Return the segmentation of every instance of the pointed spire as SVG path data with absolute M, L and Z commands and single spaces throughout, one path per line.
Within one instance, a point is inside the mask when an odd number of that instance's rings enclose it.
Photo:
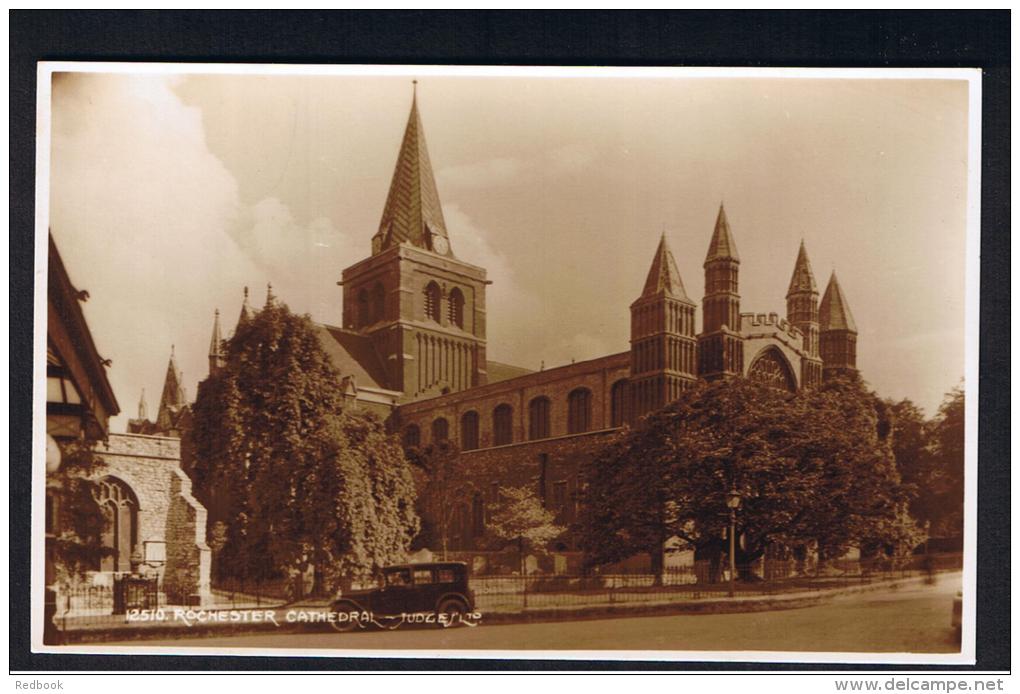
M 175 357 L 175 348 L 172 346 L 160 402 L 157 422 L 161 423 L 169 421 L 168 416 L 186 404 L 186 400 L 182 385 L 183 376 L 178 369 Z
M 739 258 L 736 247 L 731 235 L 723 204 L 721 202 L 715 227 L 705 262 L 727 259 L 739 262 Z
M 224 365 L 222 341 L 220 326 L 219 310 L 215 309 L 214 322 L 208 358 L 209 358 L 209 373 L 212 374 Z
M 642 297 L 652 296 L 661 292 L 670 297 L 689 301 L 684 288 L 683 283 L 676 262 L 667 242 L 665 233 L 663 233 L 651 265 L 642 293 Z
M 411 109 L 378 231 L 373 241 L 373 254 L 404 242 L 442 254 L 449 254 L 449 239 L 425 140 L 424 132 L 417 105 L 415 79 Z
M 145 397 L 145 389 L 143 388 L 141 392 L 141 396 L 138 405 L 138 420 L 147 420 L 148 417 L 147 412 L 147 405 Z
M 806 292 L 817 293 L 817 287 L 806 251 L 805 243 L 802 239 L 800 246 L 794 269 L 789 286 L 787 294 L 788 297 L 793 294 L 799 292 Z
M 855 333 L 858 331 L 848 304 L 837 279 L 835 271 L 833 271 L 819 307 L 819 320 L 822 331 L 833 330 L 844 330 Z
M 238 325 L 242 324 L 254 316 L 254 312 L 251 307 L 249 301 L 249 287 L 244 286 L 243 301 L 240 314 L 238 320 Z
M 266 296 L 265 307 L 270 307 L 275 305 L 276 299 L 275 295 L 274 295 L 271 282 L 267 284 L 267 292 Z
M 209 358 L 221 356 L 222 341 L 219 317 L 220 313 L 217 307 L 214 313 L 214 325 L 210 345 Z

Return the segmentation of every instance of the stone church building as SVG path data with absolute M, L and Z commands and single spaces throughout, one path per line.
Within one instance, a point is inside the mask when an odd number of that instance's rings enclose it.
M 378 230 L 371 238 L 371 255 L 342 271 L 343 311 L 342 326 L 317 325 L 323 345 L 335 364 L 353 406 L 381 414 L 409 448 L 443 440 L 454 441 L 482 472 L 477 479 L 464 480 L 453 514 L 452 549 L 477 550 L 485 533 L 486 507 L 496 500 L 501 486 L 530 484 L 561 525 L 569 524 L 576 514 L 577 468 L 612 433 L 632 420 L 667 404 L 700 379 L 742 376 L 792 391 L 813 386 L 832 374 L 856 370 L 856 326 L 838 280 L 832 275 L 821 299 L 804 244 L 793 258 L 785 315 L 742 313 L 739 279 L 741 263 L 734 232 L 721 205 L 706 246 L 701 332 L 696 329 L 697 302 L 690 297 L 664 234 L 652 256 L 646 278 L 633 277 L 635 299 L 630 306 L 630 350 L 537 372 L 487 359 L 487 270 L 461 260 L 456 253 L 456 232 L 447 228 L 428 153 L 417 101 L 413 101 Z M 218 314 L 209 356 L 212 368 L 220 357 Z M 553 548 L 564 552 L 575 548 L 566 536 Z M 250 312 L 246 289 L 242 317 Z

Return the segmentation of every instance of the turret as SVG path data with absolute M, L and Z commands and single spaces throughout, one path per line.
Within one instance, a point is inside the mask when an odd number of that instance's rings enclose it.
M 679 397 L 680 393 L 696 381 L 696 360 L 697 346 L 694 327 L 695 304 L 688 298 L 674 258 L 663 233 L 655 254 L 641 295 L 631 306 L 631 376 L 629 383 L 633 414 L 639 416 L 660 408 Z
M 820 336 L 820 354 L 823 364 L 823 378 L 828 379 L 836 375 L 857 374 L 856 357 L 857 328 L 848 304 L 834 271 L 830 279 L 819 308 Z
M 172 346 L 156 421 L 157 428 L 164 432 L 173 432 L 179 429 L 178 421 L 181 413 L 187 408 L 186 395 L 182 384 L 184 375 L 178 369 L 175 358 L 174 347 Z
M 254 312 L 249 303 L 249 290 L 247 286 L 245 286 L 243 292 L 243 301 L 237 325 L 240 325 L 249 320 L 254 316 Z
M 790 324 L 799 329 L 803 337 L 801 347 L 806 356 L 802 363 L 801 383 L 805 387 L 815 386 L 822 381 L 822 363 L 819 350 L 819 338 L 820 332 L 817 288 L 804 243 L 802 240 L 786 297 L 787 305 L 787 319 Z
M 705 296 L 703 300 L 703 329 L 698 338 L 698 373 L 703 378 L 712 379 L 741 374 L 743 369 L 743 342 L 740 336 L 739 256 L 731 234 L 724 207 L 720 205 L 713 234 L 703 267 L 705 271 Z

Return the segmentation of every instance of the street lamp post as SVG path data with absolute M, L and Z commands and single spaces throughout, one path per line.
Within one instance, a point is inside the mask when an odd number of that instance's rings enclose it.
M 727 496 L 726 502 L 730 512 L 729 543 L 729 562 L 730 566 L 729 587 L 729 598 L 734 597 L 736 564 L 735 559 L 736 542 L 735 541 L 735 532 L 736 512 L 741 503 L 741 497 L 736 489 L 731 489 Z

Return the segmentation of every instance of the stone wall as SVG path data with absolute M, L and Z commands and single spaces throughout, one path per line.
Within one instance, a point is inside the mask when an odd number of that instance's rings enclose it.
M 166 542 L 166 564 L 160 570 L 164 591 L 175 596 L 197 596 L 203 603 L 209 596 L 210 551 L 205 541 L 206 509 L 191 495 L 191 482 L 181 468 L 181 441 L 175 438 L 130 434 L 111 434 L 106 442 L 98 443 L 97 452 L 105 464 L 97 476 L 118 478 L 133 491 L 138 501 L 138 545 L 140 554 L 146 541 Z

